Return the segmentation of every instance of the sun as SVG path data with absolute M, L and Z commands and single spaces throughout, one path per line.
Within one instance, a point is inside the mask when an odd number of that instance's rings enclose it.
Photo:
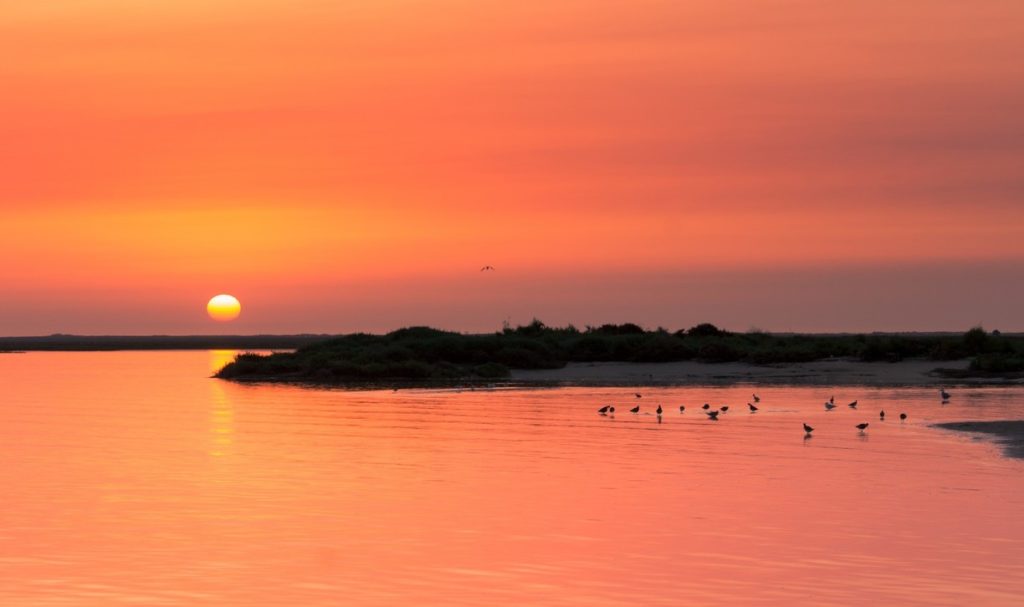
M 225 322 L 231 321 L 235 319 L 240 315 L 241 309 L 241 305 L 238 299 L 230 295 L 224 294 L 220 294 L 210 299 L 207 305 L 207 311 L 210 317 L 216 321 Z

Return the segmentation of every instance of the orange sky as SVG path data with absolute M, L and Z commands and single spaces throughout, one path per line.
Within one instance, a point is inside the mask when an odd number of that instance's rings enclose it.
M 52 0 L 0 4 L 0 206 L 0 334 L 378 331 L 425 323 L 461 330 L 490 330 L 538 316 L 550 324 L 630 321 L 676 328 L 708 320 L 740 331 L 753 326 L 771 330 L 962 329 L 982 321 L 989 328 L 1024 329 L 1024 29 L 1024 5 L 1017 1 L 822 2 L 449 0 L 434 2 L 403 0 L 183 0 L 139 3 L 120 0 Z M 243 317 L 232 325 L 213 325 L 203 313 L 207 298 L 230 291 L 243 301 Z

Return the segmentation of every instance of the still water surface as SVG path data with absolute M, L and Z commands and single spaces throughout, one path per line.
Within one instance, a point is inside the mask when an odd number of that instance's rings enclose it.
M 832 394 L 817 387 L 763 387 L 759 413 L 747 413 L 751 386 L 642 389 L 642 400 L 623 388 L 474 391 L 349 391 L 237 385 L 207 378 L 210 372 L 234 356 L 230 351 L 0 354 L 0 605 L 601 605 L 1024 605 L 1024 465 L 986 441 L 929 427 L 934 421 L 1024 418 L 1023 388 L 962 388 L 942 407 L 933 389 L 836 387 L 837 410 L 826 413 L 821 404 Z M 716 424 L 696 411 L 704 401 L 733 406 Z M 665 417 L 624 412 L 638 402 L 647 411 L 663 403 Z M 611 402 L 620 410 L 615 417 L 600 417 L 594 410 Z M 817 429 L 807 441 L 800 426 L 805 421 Z M 852 427 L 863 420 L 872 424 L 863 436 Z M 858 398 L 859 412 L 844 404 Z

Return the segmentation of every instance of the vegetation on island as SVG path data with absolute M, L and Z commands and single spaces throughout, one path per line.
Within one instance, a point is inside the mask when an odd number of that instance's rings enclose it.
M 692 360 L 715 363 L 738 361 L 762 365 L 807 362 L 837 357 L 869 361 L 896 361 L 913 358 L 947 361 L 973 357 L 970 372 L 980 374 L 1006 374 L 1024 371 L 1024 336 L 1005 336 L 975 328 L 963 334 L 773 334 L 761 331 L 729 332 L 707 323 L 673 332 L 661 328 L 651 331 L 631 323 L 577 329 L 572 326 L 556 328 L 535 320 L 529 324 L 491 334 L 464 334 L 425 327 L 404 328 L 384 335 L 351 334 L 300 347 L 294 352 L 265 355 L 244 353 L 216 374 L 223 379 L 331 383 L 491 381 L 508 377 L 512 369 L 556 369 L 570 362 L 670 362 Z

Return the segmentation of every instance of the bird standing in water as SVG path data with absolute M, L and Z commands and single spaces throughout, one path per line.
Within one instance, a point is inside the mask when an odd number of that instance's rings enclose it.
M 606 406 L 601 407 L 598 411 L 599 414 L 603 415 L 608 413 L 610 409 L 613 410 L 613 409 L 610 405 L 606 405 Z
M 856 409 L 855 408 L 857 407 L 858 401 L 856 400 L 848 404 L 848 407 Z
M 684 405 L 680 405 L 679 407 L 679 411 L 680 413 L 684 413 L 685 409 L 685 407 Z
M 907 419 L 907 415 L 904 411 L 903 413 L 901 413 L 899 417 L 900 417 L 901 422 L 903 422 Z
M 656 410 L 656 415 L 661 416 L 663 412 L 662 406 L 659 404 Z
M 949 401 L 951 397 L 950 393 L 946 392 L 944 388 L 940 388 L 940 396 L 943 402 Z
M 708 410 L 710 409 L 710 405 L 707 403 L 705 403 L 702 407 L 703 410 Z
M 885 417 L 885 411 L 883 410 L 881 410 L 879 415 L 880 419 L 880 420 L 884 421 Z
M 810 436 L 814 429 L 814 428 L 805 423 L 803 423 L 803 428 L 805 432 L 806 436 Z
M 728 411 L 729 407 L 728 405 L 725 405 L 720 407 L 720 409 L 722 413 L 724 413 Z
M 859 424 L 855 427 L 861 432 L 859 433 L 863 434 L 865 429 L 870 425 L 867 422 Z
M 642 398 L 642 394 L 638 393 L 634 393 L 635 398 Z
M 711 410 L 706 413 L 711 421 L 718 421 L 719 410 Z
M 748 407 L 751 413 L 758 411 L 758 407 L 750 403 L 748 403 Z
M 755 403 L 760 402 L 760 398 L 755 392 L 752 396 Z
M 640 406 L 639 405 L 629 410 L 631 413 L 636 414 L 639 412 L 640 408 Z
M 824 404 L 825 410 L 829 411 L 835 408 L 836 406 L 833 402 L 829 401 Z

